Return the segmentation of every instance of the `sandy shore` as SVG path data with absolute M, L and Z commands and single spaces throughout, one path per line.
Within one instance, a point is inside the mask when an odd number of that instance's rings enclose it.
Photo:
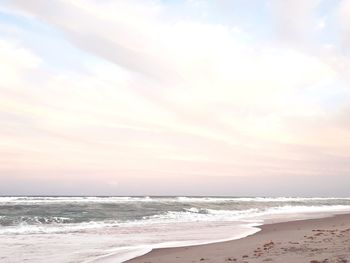
M 261 231 L 251 236 L 238 240 L 204 245 L 176 248 L 170 248 L 156 249 L 143 256 L 125 262 L 128 263 L 155 263 L 159 262 L 166 263 L 192 263 L 199 262 L 204 263 L 235 262 L 239 263 L 272 262 L 297 263 L 297 262 L 318 263 L 341 263 L 350 262 L 350 214 L 326 218 L 306 220 L 269 224 L 260 227 Z

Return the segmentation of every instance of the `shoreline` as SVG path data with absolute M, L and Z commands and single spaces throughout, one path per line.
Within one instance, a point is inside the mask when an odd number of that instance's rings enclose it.
M 122 262 L 124 263 L 152 263 L 156 262 L 183 263 L 187 262 L 191 263 L 200 262 L 204 263 L 229 262 L 239 262 L 243 263 L 252 262 L 288 262 L 286 263 L 305 262 L 322 263 L 339 262 L 343 263 L 350 262 L 350 213 L 345 214 L 332 214 L 328 216 L 320 218 L 295 220 L 275 223 L 268 223 L 257 226 L 260 230 L 248 236 L 237 239 L 226 241 L 220 241 L 211 243 L 177 247 L 155 248 L 143 255 Z
M 246 228 L 245 231 L 230 237 L 219 239 L 214 240 L 192 241 L 174 241 L 162 243 L 154 245 L 138 246 L 137 250 L 126 253 L 121 256 L 116 254 L 115 252 L 112 252 L 108 255 L 103 255 L 97 258 L 84 262 L 85 263 L 121 263 L 128 262 L 132 260 L 146 255 L 150 253 L 154 250 L 163 249 L 179 248 L 183 248 L 201 246 L 233 241 L 242 239 L 261 231 L 260 227 L 263 223 L 242 223 L 236 226 L 242 227 L 243 224 Z

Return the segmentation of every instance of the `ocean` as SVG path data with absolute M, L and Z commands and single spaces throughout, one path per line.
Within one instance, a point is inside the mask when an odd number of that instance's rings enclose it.
M 92 197 L 23 197 L 0 197 L 0 262 L 5 263 L 32 262 L 58 263 L 119 262 L 144 254 L 154 248 L 201 244 L 241 238 L 259 231 L 258 226 L 266 222 L 278 222 L 327 216 L 333 214 L 350 212 L 350 198 L 294 198 L 282 197 L 278 198 L 246 197 Z

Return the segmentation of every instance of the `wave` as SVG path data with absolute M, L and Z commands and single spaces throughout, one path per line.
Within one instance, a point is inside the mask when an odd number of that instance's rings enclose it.
M 293 203 L 294 202 L 298 202 L 321 201 L 334 201 L 332 202 L 341 201 L 350 201 L 350 198 L 328 197 L 177 197 L 173 202 L 190 203 L 212 203 L 231 202 L 235 203 L 256 202 L 262 203 L 277 202 L 287 203 L 289 202 Z
M 349 201 L 350 198 L 345 198 L 329 197 L 331 198 L 319 197 L 308 198 L 302 197 L 150 197 L 148 196 L 142 197 L 71 197 L 0 197 L 0 205 L 8 205 L 19 204 L 23 205 L 44 204 L 60 203 L 58 204 L 75 203 L 101 203 L 146 202 L 188 203 L 215 203 L 230 202 L 234 203 L 243 202 L 296 202 L 321 201 Z
M 169 211 L 162 214 L 145 217 L 143 219 L 154 223 L 177 222 L 209 221 L 238 221 L 251 220 L 251 219 L 259 221 L 266 219 L 267 216 L 286 215 L 294 214 L 296 215 L 316 213 L 341 212 L 350 211 L 350 205 L 317 206 L 291 206 L 281 206 L 262 209 L 254 208 L 243 210 L 223 210 L 205 209 L 191 208 L 184 211 Z
M 194 213 L 203 214 L 207 214 L 209 213 L 208 209 L 202 208 L 190 207 L 192 208 L 184 208 L 183 210 L 187 212 Z
M 0 226 L 4 226 L 23 225 L 29 225 L 40 224 L 38 225 L 45 224 L 64 224 L 69 223 L 73 220 L 71 218 L 63 217 L 51 216 L 47 217 L 41 216 L 24 216 L 18 217 L 0 216 Z
M 193 208 L 187 208 L 182 211 L 168 211 L 165 213 L 144 217 L 140 220 L 133 220 L 122 222 L 116 220 L 96 221 L 92 221 L 80 223 L 71 223 L 69 218 L 59 217 L 50 217 L 46 218 L 34 217 L 22 217 L 20 222 L 16 225 L 13 225 L 0 227 L 0 234 L 26 234 L 49 233 L 56 233 L 77 232 L 95 229 L 116 227 L 120 228 L 125 227 L 143 227 L 149 225 L 175 223 L 208 222 L 233 222 L 235 221 L 260 223 L 267 219 L 289 217 L 292 215 L 296 217 L 302 217 L 302 215 L 309 215 L 319 213 L 336 213 L 350 211 L 350 205 L 314 206 L 288 206 L 283 206 L 257 209 L 259 208 L 254 208 L 243 210 L 222 210 Z M 8 219 L 4 216 L 0 218 L 0 222 L 4 222 Z M 37 224 L 32 224 L 34 222 Z
M 40 224 L 38 225 L 20 224 L 16 226 L 0 227 L 0 235 L 9 234 L 51 234 L 68 233 L 72 233 L 83 232 L 89 230 L 99 229 L 103 228 L 118 227 L 119 222 L 115 221 L 92 221 L 88 222 L 79 223 L 63 224 L 50 224 L 44 225 Z
M 17 204 L 23 205 L 30 204 L 49 204 L 56 203 L 60 204 L 73 203 L 100 203 L 129 202 L 133 202 L 137 201 L 141 202 L 145 202 L 154 201 L 149 197 L 0 197 L 0 205 L 12 204 L 10 205 Z

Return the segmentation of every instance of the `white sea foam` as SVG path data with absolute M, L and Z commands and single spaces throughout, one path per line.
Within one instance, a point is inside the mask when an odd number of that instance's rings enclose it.
M 22 250 L 17 262 L 23 261 L 22 255 L 29 262 L 62 262 L 68 258 L 73 262 L 120 262 L 146 252 L 155 247 L 174 246 L 179 246 L 232 239 L 245 236 L 258 230 L 254 227 L 271 219 L 276 222 L 297 219 L 321 217 L 339 213 L 350 212 L 350 198 L 301 198 L 289 197 L 267 198 L 201 197 L 0 197 L 0 204 L 2 208 L 0 216 L 0 249 L 5 262 L 12 262 L 14 251 Z
M 320 206 L 292 206 L 288 205 L 286 206 L 273 207 L 265 209 L 259 209 L 255 208 L 243 210 L 227 210 L 199 209 L 194 207 L 186 209 L 183 211 L 168 211 L 168 212 L 151 216 L 146 216 L 141 220 L 134 220 L 122 222 L 117 220 L 95 221 L 76 223 L 61 223 L 69 218 L 58 218 L 49 225 L 43 224 L 30 225 L 25 223 L 16 226 L 0 227 L 0 234 L 44 234 L 78 232 L 94 229 L 109 228 L 117 227 L 121 228 L 126 227 L 143 226 L 161 224 L 177 223 L 196 222 L 231 222 L 238 221 L 261 222 L 266 219 L 280 218 L 286 216 L 293 215 L 297 216 L 310 215 L 318 213 L 337 213 L 350 211 L 350 206 L 346 205 Z
M 210 221 L 241 221 L 254 219 L 258 221 L 263 220 L 268 216 L 280 216 L 293 214 L 297 215 L 319 213 L 335 212 L 334 213 L 350 211 L 350 205 L 317 206 L 289 206 L 285 206 L 275 207 L 264 209 L 259 209 L 255 208 L 244 210 L 221 210 L 205 209 L 205 213 L 201 212 L 201 210 L 194 208 L 186 209 L 188 210 L 182 212 L 172 211 L 162 214 L 152 216 L 145 218 L 144 222 L 153 223 L 176 222 Z
M 107 228 L 114 227 L 118 227 L 118 222 L 108 222 L 100 221 L 102 222 L 94 221 L 89 222 L 78 223 L 68 224 L 61 224 L 41 225 L 43 224 L 35 225 L 31 225 L 23 223 L 15 226 L 8 226 L 0 228 L 0 235 L 3 234 L 50 234 L 69 233 L 82 232 L 87 230 Z
M 297 202 L 320 201 L 325 201 L 329 200 L 330 201 L 342 201 L 340 200 L 349 201 L 350 199 L 350 198 L 327 197 L 314 197 L 310 198 L 304 197 L 177 197 L 176 199 L 181 202 L 187 203 L 206 202 Z
M 19 204 L 23 205 L 28 204 L 46 204 L 57 203 L 61 204 L 66 203 L 113 203 L 136 202 L 162 202 L 177 203 L 175 202 L 184 203 L 213 203 L 232 202 L 236 203 L 249 202 L 298 202 L 323 201 L 349 201 L 350 198 L 340 198 L 332 197 L 328 198 L 320 197 L 311 198 L 297 197 L 178 197 L 174 198 L 170 197 L 148 197 L 150 196 L 142 197 L 30 197 L 32 196 L 27 197 L 23 196 L 24 197 L 0 197 L 0 205 L 13 204 Z

